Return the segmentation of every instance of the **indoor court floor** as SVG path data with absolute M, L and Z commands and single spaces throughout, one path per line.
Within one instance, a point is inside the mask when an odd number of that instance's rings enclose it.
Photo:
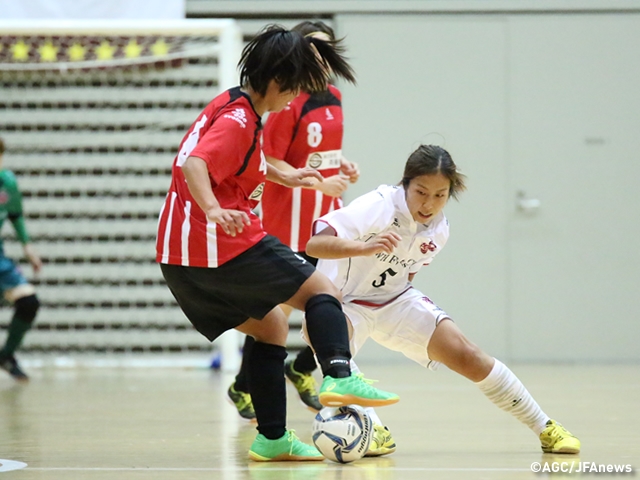
M 36 479 L 109 480 L 113 479 L 330 480 L 525 479 L 580 477 L 575 471 L 582 465 L 627 465 L 640 470 L 640 366 L 510 365 L 547 413 L 581 438 L 583 448 L 580 455 L 544 455 L 532 431 L 492 405 L 473 384 L 443 368 L 434 373 L 402 358 L 383 365 L 365 362 L 360 366 L 368 378 L 378 379 L 380 387 L 400 394 L 401 402 L 377 411 L 391 430 L 399 447 L 391 456 L 364 459 L 344 466 L 329 461 L 313 462 L 254 463 L 247 460 L 247 451 L 255 434 L 255 426 L 244 422 L 226 400 L 226 389 L 234 376 L 206 369 L 164 368 L 31 368 L 31 382 L 17 385 L 8 376 L 0 375 L 0 478 L 29 480 Z M 303 440 L 310 441 L 312 414 L 301 405 L 295 392 L 289 384 L 289 424 Z M 573 473 L 533 473 L 531 469 L 535 462 L 550 468 L 574 469 Z M 632 478 L 635 473 L 621 475 L 588 473 L 588 478 Z M 26 467 L 14 470 L 18 462 L 26 463 Z

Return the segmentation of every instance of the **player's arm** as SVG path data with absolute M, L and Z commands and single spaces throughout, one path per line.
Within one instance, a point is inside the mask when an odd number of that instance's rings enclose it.
M 266 177 L 269 181 L 283 185 L 291 188 L 298 187 L 310 187 L 314 181 L 319 182 L 323 182 L 323 177 L 318 171 L 310 167 L 308 167 L 297 169 L 285 162 L 280 160 L 276 161 L 286 165 L 281 168 L 279 163 L 277 166 L 270 162 L 267 156 L 267 170 Z
M 22 245 L 24 254 L 31 265 L 35 274 L 38 275 L 42 268 L 42 261 L 32 244 L 26 228 L 22 206 L 22 197 L 17 185 L 15 178 L 6 185 L 11 199 L 7 206 L 8 216 L 14 228 L 18 239 Z
M 374 255 L 378 253 L 391 253 L 402 239 L 396 232 L 382 232 L 366 242 L 338 237 L 335 229 L 328 225 L 312 237 L 307 244 L 305 251 L 309 255 L 316 258 L 325 259 L 339 259 L 360 256 L 367 256 Z
M 242 232 L 244 225 L 250 225 L 250 220 L 247 214 L 242 211 L 222 208 L 213 192 L 208 170 L 207 164 L 203 159 L 193 156 L 189 156 L 181 167 L 187 183 L 188 187 L 191 194 L 198 205 L 205 213 L 208 220 L 217 223 L 222 228 L 224 232 L 232 236 Z
M 310 177 L 306 179 L 307 183 L 306 185 L 300 185 L 305 188 L 321 191 L 325 195 L 333 197 L 340 197 L 348 187 L 347 179 L 340 175 L 335 175 L 325 178 L 320 175 L 320 177 Z M 296 169 L 287 162 L 268 156 L 266 158 L 269 164 L 284 172 L 294 172 Z
M 328 196 L 337 197 L 341 195 L 347 189 L 347 181 L 339 175 L 323 178 L 321 174 L 315 169 L 299 169 L 302 170 L 315 172 L 314 176 L 304 178 L 304 184 L 295 186 L 317 190 Z M 281 172 L 292 174 L 298 170 L 287 162 L 270 156 L 266 156 L 267 163 Z M 271 178 L 267 177 L 272 182 Z

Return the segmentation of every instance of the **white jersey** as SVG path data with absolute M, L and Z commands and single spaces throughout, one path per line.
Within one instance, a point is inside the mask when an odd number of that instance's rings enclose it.
M 405 200 L 405 192 L 403 187 L 383 185 L 376 190 L 357 198 L 346 207 L 329 213 L 318 219 L 314 226 L 314 232 L 322 231 L 328 225 L 334 229 L 338 237 L 366 242 L 370 241 L 381 233 L 392 231 L 401 236 L 402 240 L 391 254 L 381 253 L 370 256 L 361 256 L 335 260 L 320 259 L 316 268 L 329 277 L 336 286 L 341 289 L 344 302 L 361 301 L 379 305 L 390 301 L 410 288 L 409 274 L 418 272 L 421 267 L 429 264 L 446 243 L 449 235 L 449 224 L 442 211 L 426 225 L 420 224 L 412 218 Z

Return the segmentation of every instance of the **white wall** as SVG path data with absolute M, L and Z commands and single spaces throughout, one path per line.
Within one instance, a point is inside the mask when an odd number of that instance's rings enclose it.
M 447 247 L 434 263 L 418 276 L 417 283 L 434 301 L 451 314 L 472 338 L 481 338 L 483 347 L 503 356 L 506 350 L 505 324 L 506 318 L 504 236 L 505 149 L 504 144 L 506 120 L 505 25 L 500 17 L 401 15 L 339 15 L 336 20 L 337 30 L 346 36 L 350 57 L 358 75 L 358 86 L 344 86 L 345 136 L 344 150 L 347 156 L 361 165 L 362 178 L 348 196 L 365 192 L 381 183 L 398 183 L 408 154 L 421 143 L 437 143 L 447 148 L 469 178 L 469 192 L 464 194 L 460 204 L 452 202 L 448 211 L 452 227 L 452 237 Z M 490 284 L 490 289 L 477 287 Z

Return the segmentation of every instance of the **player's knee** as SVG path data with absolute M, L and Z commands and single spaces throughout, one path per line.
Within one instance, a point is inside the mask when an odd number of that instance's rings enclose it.
M 314 281 L 314 286 L 315 294 L 310 297 L 326 294 L 334 297 L 340 301 L 342 301 L 342 294 L 340 290 L 334 285 L 332 281 L 318 271 L 317 270 L 313 277 Z
M 29 323 L 33 322 L 40 306 L 40 302 L 35 294 L 18 298 L 14 303 L 15 315 L 23 321 Z
M 322 293 L 313 296 L 308 300 L 305 306 L 305 310 L 307 311 L 313 308 L 328 308 L 330 309 L 335 308 L 342 309 L 341 303 L 336 296 L 326 293 Z

